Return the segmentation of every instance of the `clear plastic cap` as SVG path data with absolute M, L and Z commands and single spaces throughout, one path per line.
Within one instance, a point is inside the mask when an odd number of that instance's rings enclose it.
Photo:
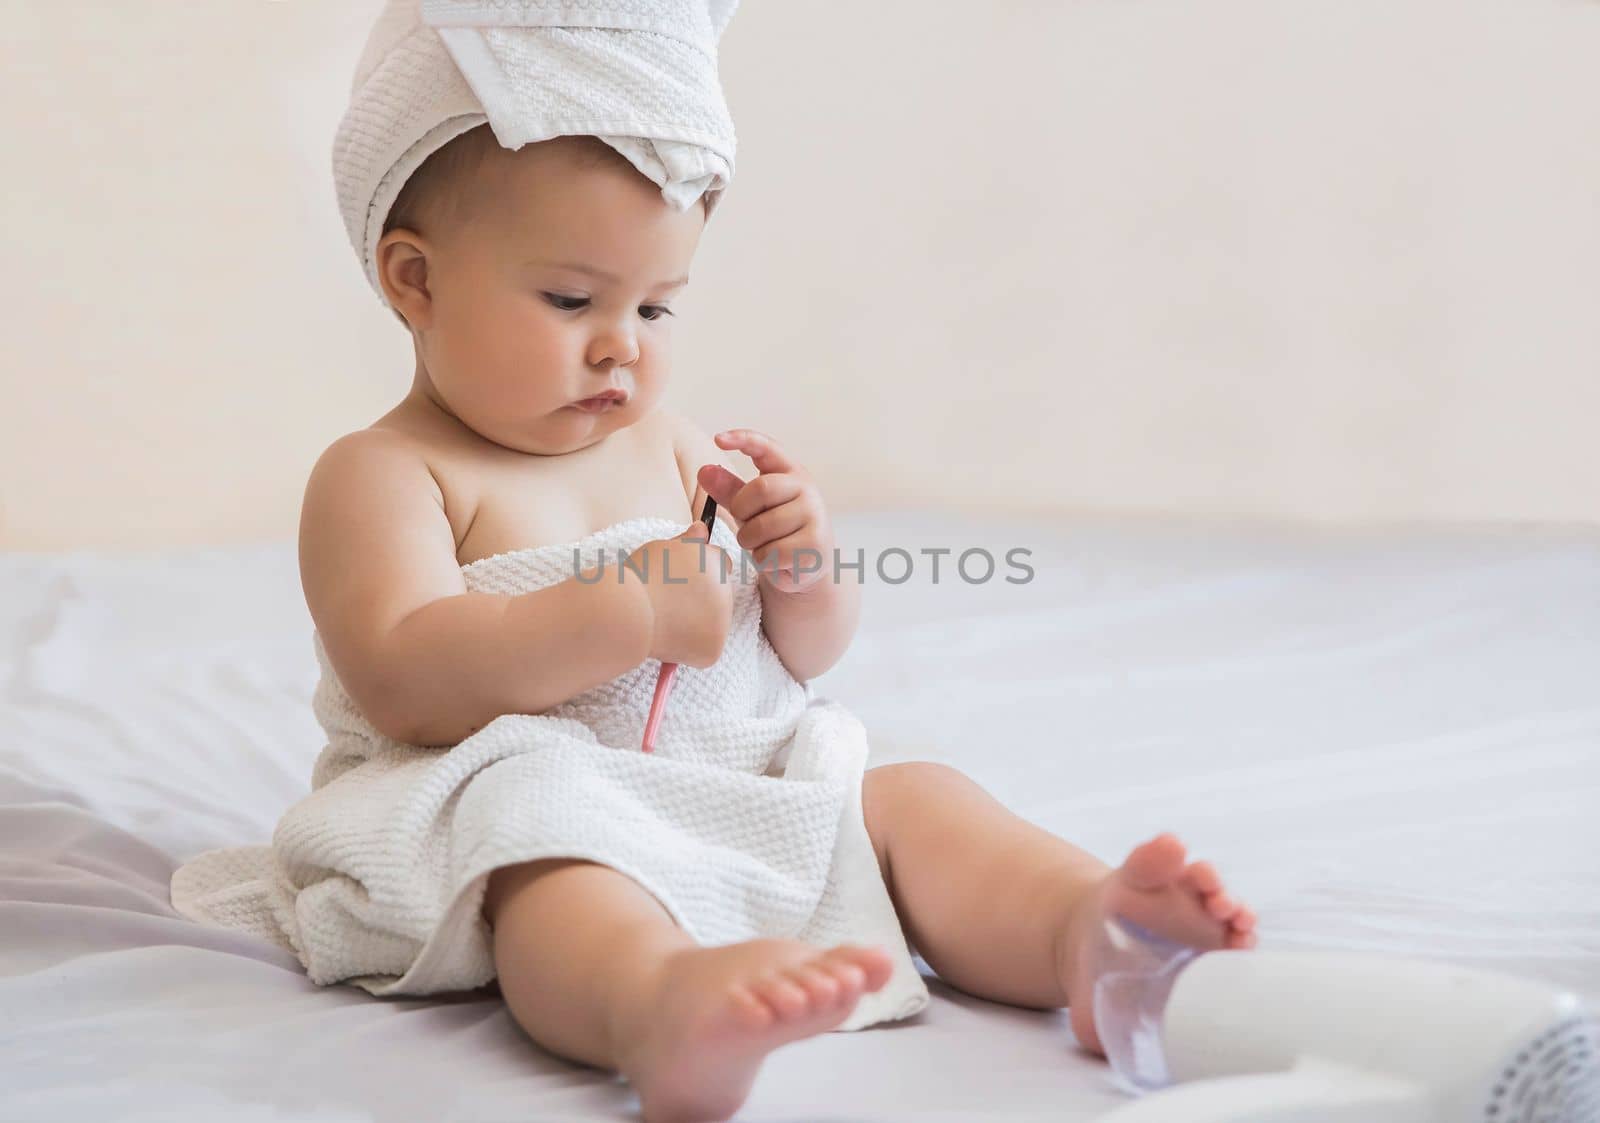
M 1092 1001 L 1095 1028 L 1113 1072 L 1113 1083 L 1132 1096 L 1170 1085 L 1163 1036 L 1163 1018 L 1171 991 L 1181 971 L 1202 953 L 1197 949 L 1164 939 L 1123 917 L 1108 917 L 1091 953 L 1094 984 Z

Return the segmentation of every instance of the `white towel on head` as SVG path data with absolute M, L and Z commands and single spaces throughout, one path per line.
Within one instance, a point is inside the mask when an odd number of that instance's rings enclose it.
M 717 44 L 739 0 L 389 0 L 368 38 L 333 148 L 334 177 L 345 227 L 371 287 L 386 301 L 377 277 L 375 250 L 391 207 L 410 175 L 436 150 L 465 131 L 488 122 L 501 146 L 510 149 L 561 135 L 594 135 L 618 151 L 642 174 L 660 186 L 665 200 L 682 211 L 704 196 L 710 213 L 733 175 L 736 137 L 717 74 Z

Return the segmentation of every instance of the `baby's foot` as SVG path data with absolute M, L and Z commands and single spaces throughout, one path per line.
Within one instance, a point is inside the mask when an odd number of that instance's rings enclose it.
M 672 954 L 662 969 L 653 999 L 640 1004 L 635 1030 L 623 1034 L 616 1060 L 639 1096 L 644 1123 L 699 1123 L 729 1119 L 744 1101 L 765 1056 L 777 1047 L 836 1027 L 851 1013 L 863 993 L 882 989 L 892 973 L 892 960 L 880 949 L 845 945 L 825 950 L 798 941 L 765 939 L 711 948 L 694 947 Z
M 1228 894 L 1210 862 L 1185 863 L 1186 848 L 1174 835 L 1164 834 L 1135 848 L 1120 868 L 1112 871 L 1078 904 L 1068 922 L 1059 968 L 1070 1003 L 1070 1021 L 1076 1037 L 1086 1049 L 1103 1056 L 1104 1050 L 1093 1022 L 1094 949 L 1108 917 L 1121 916 L 1165 939 L 1204 950 L 1254 948 L 1256 915 Z

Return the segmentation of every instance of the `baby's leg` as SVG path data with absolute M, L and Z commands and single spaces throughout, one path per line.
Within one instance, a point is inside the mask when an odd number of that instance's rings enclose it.
M 1011 1004 L 1039 1008 L 1072 1007 L 1072 1025 L 1081 1045 L 1103 1053 L 1092 1022 L 1090 944 L 1107 915 L 1122 915 L 1171 940 L 1204 949 L 1253 947 L 1255 915 L 1227 894 L 1209 862 L 1186 863 L 1183 844 L 1168 834 L 1137 847 L 1117 869 L 1013 813 L 958 770 L 930 762 L 910 762 L 869 769 L 863 787 L 863 812 L 888 887 L 910 942 L 942 979 L 969 993 Z
M 538 1044 L 563 1057 L 598 1067 L 616 1069 L 617 1020 L 644 1003 L 654 973 L 670 953 L 695 946 L 656 899 L 636 883 L 608 867 L 578 860 L 553 859 L 500 868 L 491 874 L 483 910 L 492 930 L 494 955 L 500 989 L 515 1020 Z
M 825 950 L 791 940 L 759 940 L 713 948 L 702 948 L 675 924 L 662 905 L 632 879 L 606 866 L 581 860 L 551 859 L 504 867 L 491 874 L 483 912 L 493 931 L 494 958 L 502 992 L 515 1021 L 540 1045 L 566 1058 L 624 1073 L 639 1096 L 645 1123 L 695 1123 L 728 1118 L 742 1104 L 764 1057 L 778 1046 L 835 1027 L 847 1017 L 863 992 L 879 990 L 888 980 L 893 964 L 880 949 L 841 947 Z

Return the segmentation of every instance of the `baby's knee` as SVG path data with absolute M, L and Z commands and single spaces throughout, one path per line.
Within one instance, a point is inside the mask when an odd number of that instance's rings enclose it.
M 492 930 L 510 902 L 525 893 L 543 875 L 564 867 L 582 863 L 582 859 L 551 858 L 513 864 L 496 868 L 489 876 L 481 912 L 485 921 Z
M 928 761 L 906 761 L 882 765 L 866 770 L 863 781 L 863 807 L 885 808 L 890 805 L 924 800 L 932 794 L 955 787 L 972 787 L 973 781 L 957 768 L 940 762 Z
M 958 769 L 942 763 L 929 761 L 908 761 L 881 765 L 866 770 L 863 777 L 862 800 L 863 819 L 885 881 L 891 877 L 888 853 L 889 840 L 894 824 L 906 815 L 926 815 L 930 800 L 936 800 L 956 787 L 973 785 L 972 781 Z

